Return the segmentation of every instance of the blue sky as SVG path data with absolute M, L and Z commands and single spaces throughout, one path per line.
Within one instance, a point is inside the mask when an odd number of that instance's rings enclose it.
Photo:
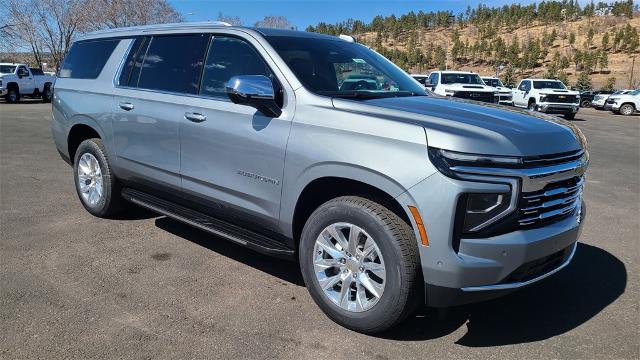
M 503 0 L 491 1 L 451 0 L 443 1 L 417 0 L 344 0 L 340 1 L 332 0 L 225 0 L 168 0 L 176 9 L 182 13 L 187 21 L 194 21 L 215 20 L 220 12 L 227 16 L 239 16 L 245 25 L 251 26 L 266 15 L 284 15 L 302 31 L 309 25 L 315 25 L 319 22 L 334 23 L 351 18 L 358 19 L 368 22 L 376 15 L 404 14 L 412 10 L 416 12 L 420 10 L 427 11 L 450 10 L 457 14 L 464 11 L 468 5 L 475 7 L 479 2 L 492 6 L 499 6 L 512 2 Z M 530 3 L 534 1 L 520 1 L 520 3 Z

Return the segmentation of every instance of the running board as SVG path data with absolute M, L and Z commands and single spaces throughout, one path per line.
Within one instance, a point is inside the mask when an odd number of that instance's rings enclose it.
M 125 187 L 122 191 L 122 196 L 127 200 L 142 207 L 195 227 L 261 253 L 282 258 L 291 259 L 295 256 L 295 251 L 282 243 L 266 236 L 243 228 L 238 226 L 177 204 L 137 190 Z

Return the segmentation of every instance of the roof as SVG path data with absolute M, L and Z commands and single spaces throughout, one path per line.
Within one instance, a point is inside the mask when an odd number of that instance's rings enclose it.
M 197 30 L 232 29 L 236 29 L 251 30 L 259 33 L 266 37 L 273 36 L 301 37 L 337 40 L 341 38 L 334 36 L 303 31 L 265 28 L 257 28 L 237 26 L 233 26 L 227 23 L 218 21 L 207 21 L 203 22 L 190 22 L 148 25 L 100 30 L 85 34 L 78 39 L 80 40 L 98 38 L 113 37 L 134 36 L 149 32 L 179 30 L 188 30 L 192 29 Z M 341 40 L 347 41 L 345 38 Z
M 538 78 L 525 78 L 527 79 L 522 79 L 525 80 L 542 81 L 556 81 L 561 82 L 561 80 L 557 79 Z
M 476 74 L 475 72 L 471 71 L 466 71 L 460 70 L 462 71 L 452 70 L 440 70 L 438 71 L 433 71 L 435 72 L 439 72 L 445 74 L 452 74 L 461 73 L 472 74 Z

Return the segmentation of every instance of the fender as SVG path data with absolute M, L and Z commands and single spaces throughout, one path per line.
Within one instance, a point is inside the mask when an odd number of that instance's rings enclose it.
M 403 185 L 387 175 L 372 169 L 348 163 L 334 162 L 323 162 L 312 165 L 296 177 L 295 183 L 284 186 L 283 187 L 279 227 L 284 234 L 289 237 L 293 237 L 293 219 L 297 202 L 305 188 L 314 181 L 323 178 L 340 178 L 362 182 L 377 188 L 386 193 L 391 197 L 395 198 L 403 193 L 407 190 Z

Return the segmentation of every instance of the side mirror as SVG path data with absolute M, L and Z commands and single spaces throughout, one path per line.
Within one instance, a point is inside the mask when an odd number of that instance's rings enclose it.
M 265 115 L 269 117 L 279 117 L 282 112 L 275 102 L 275 93 L 271 79 L 263 75 L 242 75 L 233 77 L 226 83 L 226 92 L 231 101 L 236 104 L 251 106 L 257 109 Z

